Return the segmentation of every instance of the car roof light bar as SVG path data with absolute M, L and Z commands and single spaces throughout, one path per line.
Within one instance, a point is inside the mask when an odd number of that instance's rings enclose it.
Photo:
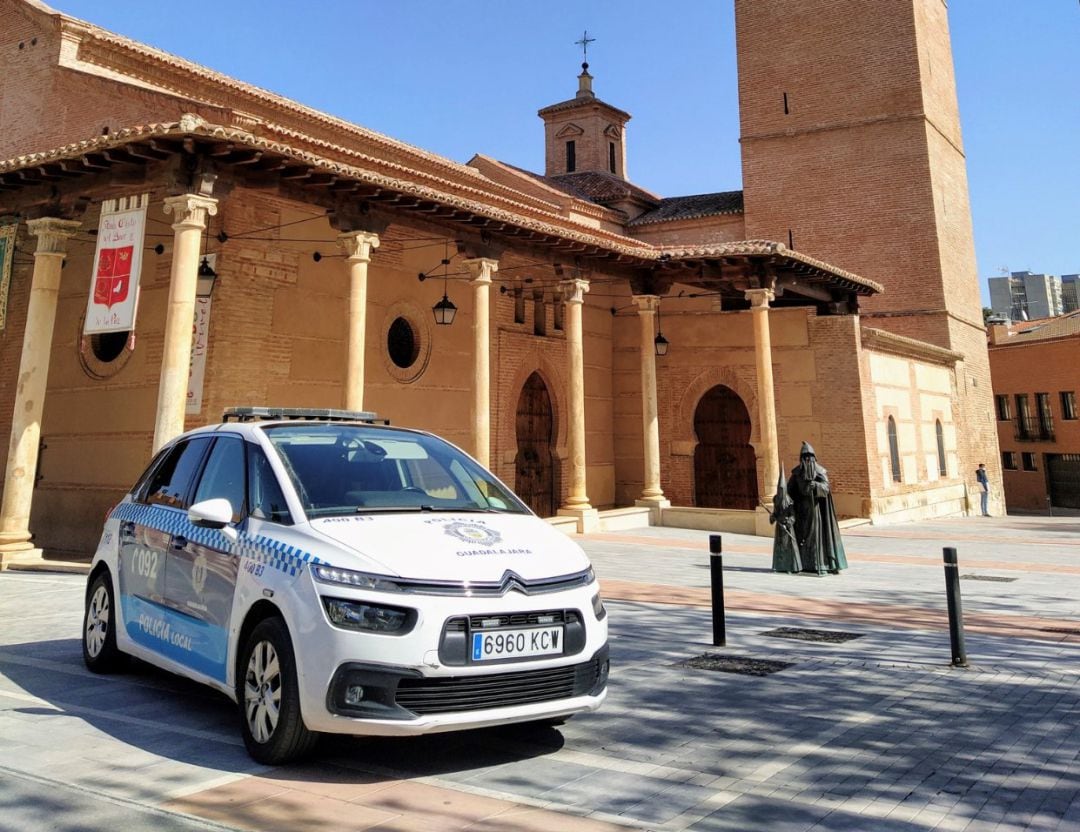
M 227 423 L 231 421 L 243 422 L 295 420 L 335 422 L 361 422 L 371 424 L 390 425 L 389 419 L 380 419 L 374 412 L 322 408 L 267 407 L 247 406 L 227 407 L 223 413 L 223 421 Z

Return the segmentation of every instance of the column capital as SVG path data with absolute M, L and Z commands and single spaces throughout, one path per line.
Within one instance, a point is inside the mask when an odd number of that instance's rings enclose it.
M 164 214 L 174 214 L 175 222 L 171 225 L 174 230 L 189 228 L 205 229 L 208 216 L 216 216 L 218 208 L 218 199 L 196 194 L 184 194 L 176 196 L 166 197 L 163 201 Z
M 660 302 L 660 297 L 656 295 L 632 295 L 632 300 L 638 307 L 639 314 L 654 314 L 659 310 Z
M 370 231 L 351 231 L 339 234 L 337 239 L 345 254 L 346 260 L 350 262 L 370 262 L 372 250 L 379 247 L 380 239 L 378 234 Z
M 27 220 L 27 227 L 30 233 L 38 238 L 35 256 L 45 255 L 64 256 L 67 251 L 67 240 L 72 236 L 77 233 L 81 226 L 82 222 L 49 217 Z
M 756 311 L 761 310 L 767 310 L 768 306 L 775 298 L 775 294 L 774 290 L 767 288 L 761 288 L 757 289 L 749 289 L 745 291 L 745 297 L 751 304 L 751 309 Z
M 490 284 L 494 275 L 498 270 L 498 260 L 491 258 L 480 257 L 476 258 L 467 258 L 462 261 L 463 266 L 467 269 L 471 276 L 472 282 Z
M 589 291 L 590 284 L 588 280 L 583 278 L 575 278 L 561 281 L 558 285 L 562 289 L 564 302 L 570 304 L 584 304 L 584 294 Z

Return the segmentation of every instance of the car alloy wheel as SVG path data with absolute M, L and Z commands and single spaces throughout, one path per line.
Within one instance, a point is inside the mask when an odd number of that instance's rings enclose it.
M 306 728 L 302 718 L 294 652 L 287 625 L 280 617 L 272 616 L 257 623 L 245 640 L 238 667 L 236 686 L 236 698 L 241 710 L 241 726 L 245 745 L 253 758 L 263 764 L 276 765 L 291 761 L 305 754 L 315 745 L 317 735 Z
M 88 604 L 84 636 L 87 652 L 93 658 L 97 658 L 104 647 L 111 617 L 111 607 L 106 586 L 98 584 Z
M 281 699 L 281 671 L 276 651 L 269 641 L 264 640 L 257 643 L 251 653 L 248 664 L 244 684 L 244 707 L 249 729 L 255 740 L 260 743 L 267 743 L 271 738 L 278 724 Z
M 122 669 L 127 657 L 116 647 L 116 627 L 118 615 L 113 595 L 111 576 L 107 570 L 102 569 L 95 574 L 91 581 L 86 594 L 82 639 L 82 646 L 84 662 L 89 670 L 96 673 L 109 673 Z

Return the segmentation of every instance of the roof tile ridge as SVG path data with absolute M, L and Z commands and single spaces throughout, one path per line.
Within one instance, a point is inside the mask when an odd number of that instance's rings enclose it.
M 798 261 L 810 266 L 874 289 L 879 293 L 884 293 L 884 287 L 878 282 L 832 265 L 826 262 L 789 248 L 781 242 L 761 239 L 751 239 L 703 246 L 665 249 L 665 253 L 674 258 L 688 258 L 741 254 L 781 255 Z
M 529 182 L 537 185 L 565 200 L 571 200 L 570 210 L 591 214 L 600 218 L 608 218 L 616 222 L 625 222 L 619 217 L 623 216 L 623 212 L 561 190 L 549 184 L 546 177 L 477 152 L 474 158 L 478 157 L 505 170 L 514 175 L 521 177 L 527 177 Z
M 724 196 L 743 193 L 743 189 L 735 189 L 733 190 L 707 192 L 692 194 L 677 195 L 662 198 L 662 201 L 692 199 L 702 197 Z
M 479 189 L 432 177 L 436 182 L 454 186 L 459 193 L 449 192 L 359 166 L 337 161 L 234 127 L 212 124 L 197 116 L 188 114 L 178 122 L 162 122 L 126 128 L 50 150 L 0 161 L 0 172 L 121 145 L 133 137 L 152 135 L 158 136 L 194 134 L 250 143 L 307 162 L 328 172 L 350 175 L 374 185 L 440 201 L 496 219 L 542 233 L 558 236 L 642 259 L 658 259 L 662 249 L 652 244 L 579 222 L 552 211 L 546 211 Z M 470 194 L 480 199 L 469 199 Z
M 506 171 L 510 174 L 520 178 L 527 178 L 528 182 L 560 198 L 564 199 L 573 197 L 553 187 L 530 172 L 481 153 L 475 153 L 472 159 L 478 159 Z M 494 182 L 481 171 L 481 175 L 494 186 L 544 204 L 562 207 L 559 203 L 547 200 L 498 182 Z
M 148 58 L 175 69 L 263 101 L 268 104 L 377 143 L 414 155 L 431 163 L 469 175 L 476 175 L 476 171 L 463 164 L 333 115 L 320 111 L 287 97 L 250 83 L 239 80 L 174 54 L 110 31 L 89 22 L 58 12 L 57 16 L 64 25 L 77 27 L 97 41 L 108 46 L 124 49 L 137 55 Z

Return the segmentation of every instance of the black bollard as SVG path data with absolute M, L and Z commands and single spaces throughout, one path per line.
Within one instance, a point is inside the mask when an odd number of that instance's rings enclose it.
M 726 646 L 726 631 L 724 602 L 723 569 L 721 535 L 709 535 L 712 605 L 713 646 Z
M 958 569 L 957 550 L 952 547 L 944 547 L 943 552 L 952 657 L 952 666 L 966 667 L 968 665 L 964 640 L 961 600 Z

